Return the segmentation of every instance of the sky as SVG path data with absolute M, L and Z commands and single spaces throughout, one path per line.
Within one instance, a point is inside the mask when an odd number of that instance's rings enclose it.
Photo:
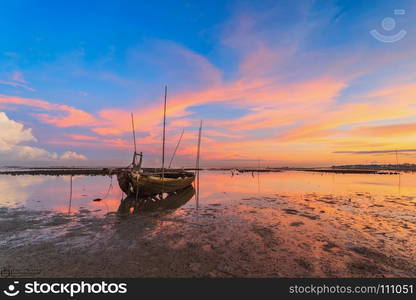
M 184 133 L 173 166 L 195 166 L 199 123 L 203 120 L 201 166 L 327 166 L 345 164 L 391 163 L 416 163 L 416 60 L 415 45 L 416 3 L 412 1 L 125 1 L 16 1 L 1 2 L 0 23 L 3 32 L 0 38 L 0 165 L 129 165 L 133 149 L 130 113 L 134 114 L 138 151 L 144 151 L 144 166 L 161 166 L 164 85 L 168 85 L 166 144 L 167 162 L 171 157 L 183 129 Z

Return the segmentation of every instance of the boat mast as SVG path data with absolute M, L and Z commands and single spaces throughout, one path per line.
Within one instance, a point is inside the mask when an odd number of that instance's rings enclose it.
M 178 148 L 184 133 L 184 129 L 183 129 L 177 144 L 175 148 L 174 152 L 172 156 L 169 164 L 168 169 L 170 169 L 172 163 Z
M 131 117 L 132 129 L 134 145 L 134 150 L 133 161 L 132 160 L 133 169 L 136 165 L 136 156 L 137 152 L 136 143 L 136 138 L 135 133 L 134 122 L 133 113 L 131 113 Z
M 163 125 L 163 133 L 162 152 L 162 186 L 164 183 L 164 175 L 165 171 L 164 167 L 165 153 L 165 143 L 166 125 L 166 111 L 167 93 L 167 86 L 165 86 L 164 104 L 164 108 Z M 162 188 L 162 192 L 163 194 L 163 190 Z

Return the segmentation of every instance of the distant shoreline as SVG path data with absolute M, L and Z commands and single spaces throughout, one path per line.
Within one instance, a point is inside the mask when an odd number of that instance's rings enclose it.
M 391 175 L 398 174 L 402 172 L 412 172 L 416 171 L 416 166 L 414 168 L 395 166 L 374 167 L 365 167 L 365 165 L 361 165 L 361 167 L 347 166 L 336 166 L 324 168 L 293 168 L 289 167 L 271 168 L 202 168 L 199 170 L 210 171 L 229 171 L 232 173 L 265 173 L 289 171 L 319 172 L 322 173 L 353 174 L 378 174 Z M 11 175 L 15 176 L 20 175 L 48 175 L 52 176 L 69 175 L 84 175 L 97 176 L 114 175 L 126 169 L 125 167 L 52 167 L 14 167 L 3 167 L 0 171 L 0 175 Z M 144 170 L 149 172 L 154 171 L 160 171 L 160 168 L 144 168 Z M 189 171 L 195 171 L 195 168 L 184 168 L 182 169 L 171 169 L 174 171 L 184 170 Z

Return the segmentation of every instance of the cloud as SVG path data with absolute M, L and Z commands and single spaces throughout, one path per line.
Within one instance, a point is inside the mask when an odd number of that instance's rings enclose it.
M 354 129 L 353 133 L 357 135 L 370 136 L 381 136 L 388 137 L 386 136 L 392 137 L 405 136 L 416 135 L 416 123 L 412 123 L 394 124 L 387 125 L 371 126 L 361 126 Z
M 58 127 L 85 126 L 87 126 L 100 123 L 99 121 L 87 112 L 68 105 L 57 104 L 53 103 L 43 100 L 31 98 L 26 98 L 15 96 L 0 95 L 0 104 L 9 105 L 7 106 L 14 105 L 27 106 L 32 107 L 46 111 L 48 113 L 34 113 L 33 115 L 38 118 L 42 122 L 54 125 Z
M 335 106 L 324 107 L 320 113 L 318 118 L 308 118 L 303 125 L 297 127 L 286 131 L 279 136 L 280 141 L 301 141 L 310 140 L 314 138 L 329 137 L 335 137 L 340 134 L 346 136 L 353 137 L 357 137 L 371 133 L 373 138 L 379 137 L 384 138 L 384 133 L 393 134 L 405 129 L 401 134 L 411 134 L 411 126 L 381 126 L 379 129 L 375 128 L 361 127 L 355 128 L 360 123 L 364 123 L 399 119 L 413 116 L 414 97 L 416 94 L 416 84 L 404 84 L 381 89 L 367 94 L 359 95 L 361 102 L 348 102 L 345 104 L 339 104 Z M 340 129 L 341 126 L 349 126 L 354 127 L 350 130 Z
M 30 91 L 34 91 L 36 90 L 27 85 L 20 82 L 16 82 L 10 81 L 0 80 L 0 84 L 3 85 L 7 85 L 9 86 L 23 88 Z
M 197 89 L 203 87 L 216 85 L 222 81 L 222 71 L 212 64 L 206 57 L 179 44 L 173 41 L 152 39 L 144 42 L 138 47 L 132 48 L 128 53 L 128 61 L 130 65 L 139 65 L 141 70 L 147 70 L 152 74 L 157 74 L 157 82 L 175 82 L 175 88 Z
M 22 82 L 20 83 L 24 83 L 28 82 L 24 79 L 23 73 L 19 71 L 16 71 L 12 73 L 11 77 L 13 81 Z
M 10 120 L 4 112 L 0 112 L 0 122 L 1 126 L 0 137 L 0 149 L 4 150 L 9 146 L 19 144 L 25 142 L 36 141 L 35 137 L 32 134 L 31 128 L 25 130 L 23 124 Z
M 44 149 L 34 146 L 26 145 L 26 143 L 33 142 L 37 142 L 37 139 L 34 137 L 30 128 L 24 128 L 24 125 L 8 118 L 5 112 L 0 112 L 0 160 L 4 162 L 7 161 L 47 161 L 70 160 L 86 160 L 87 158 L 83 155 L 69 151 L 65 152 L 60 156 L 54 152 L 50 152 Z
M 59 159 L 62 160 L 87 160 L 87 157 L 81 154 L 75 153 L 77 152 L 70 151 L 66 151 L 61 155 Z
M 35 89 L 29 86 L 27 81 L 25 80 L 22 72 L 18 71 L 14 71 L 10 76 L 10 80 L 0 80 L 0 84 L 2 85 L 6 85 L 18 88 L 22 88 L 33 92 Z
M 288 162 L 326 162 L 332 158 L 342 160 L 353 160 L 370 149 L 377 149 L 378 153 L 389 153 L 390 149 L 411 149 L 416 130 L 414 119 L 414 101 L 416 94 L 416 84 L 409 83 L 409 74 L 386 74 L 384 68 L 394 65 L 393 71 L 401 69 L 403 58 L 409 58 L 409 50 L 389 51 L 386 47 L 366 49 L 364 43 L 360 48 L 331 46 L 325 43 L 311 43 L 311 39 L 328 42 L 332 39 L 325 40 L 330 20 L 337 19 L 338 10 L 319 12 L 319 18 L 313 18 L 309 7 L 294 5 L 285 8 L 277 5 L 265 12 L 249 8 L 227 22 L 218 42 L 205 56 L 172 41 L 159 41 L 145 42 L 126 51 L 125 66 L 121 61 L 117 73 L 97 67 L 89 68 L 91 62 L 76 60 L 74 64 L 55 62 L 58 70 L 68 67 L 76 76 L 91 80 L 105 80 L 107 85 L 100 85 L 99 90 L 106 90 L 107 86 L 115 83 L 122 86 L 126 93 L 113 92 L 98 102 L 88 104 L 89 111 L 74 106 L 61 104 L 63 99 L 49 100 L 0 95 L 1 108 L 30 108 L 30 114 L 43 123 L 59 128 L 60 136 L 51 136 L 47 142 L 52 145 L 80 147 L 113 151 L 131 149 L 131 129 L 130 112 L 134 112 L 138 144 L 141 150 L 152 153 L 160 152 L 163 95 L 154 93 L 155 86 L 169 82 L 167 147 L 174 147 L 182 128 L 186 128 L 178 155 L 189 159 L 196 151 L 196 136 L 200 115 L 191 108 L 208 104 L 231 106 L 245 112 L 243 116 L 232 116 L 227 120 L 220 120 L 205 114 L 203 133 L 203 158 L 212 160 L 237 159 L 247 162 L 260 155 L 263 160 Z M 22 73 L 14 72 L 12 78 L 14 84 L 26 84 Z M 67 152 L 57 158 L 83 158 Z M 76 97 L 84 98 L 77 88 Z M 134 85 L 138 89 L 130 92 Z

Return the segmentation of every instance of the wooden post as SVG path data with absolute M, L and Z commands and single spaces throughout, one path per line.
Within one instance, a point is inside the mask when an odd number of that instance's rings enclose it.
M 396 168 L 399 169 L 398 153 L 398 152 L 397 148 L 395 152 L 396 154 Z
M 197 155 L 196 166 L 196 173 L 197 175 L 196 180 L 197 178 L 196 187 L 196 206 L 198 209 L 199 205 L 199 191 L 200 173 L 199 171 L 200 167 L 200 153 L 201 139 L 202 125 L 202 121 L 201 119 L 200 123 L 198 139 Z
M 74 176 L 70 175 L 70 191 L 69 202 L 68 213 L 69 215 L 71 211 L 72 197 L 72 177 Z
M 260 193 L 260 159 L 258 156 L 258 168 L 257 177 L 258 193 Z
M 176 152 L 178 148 L 184 133 L 184 129 L 183 129 L 177 144 L 174 151 L 169 164 L 168 169 L 170 169 L 172 163 L 175 156 Z

